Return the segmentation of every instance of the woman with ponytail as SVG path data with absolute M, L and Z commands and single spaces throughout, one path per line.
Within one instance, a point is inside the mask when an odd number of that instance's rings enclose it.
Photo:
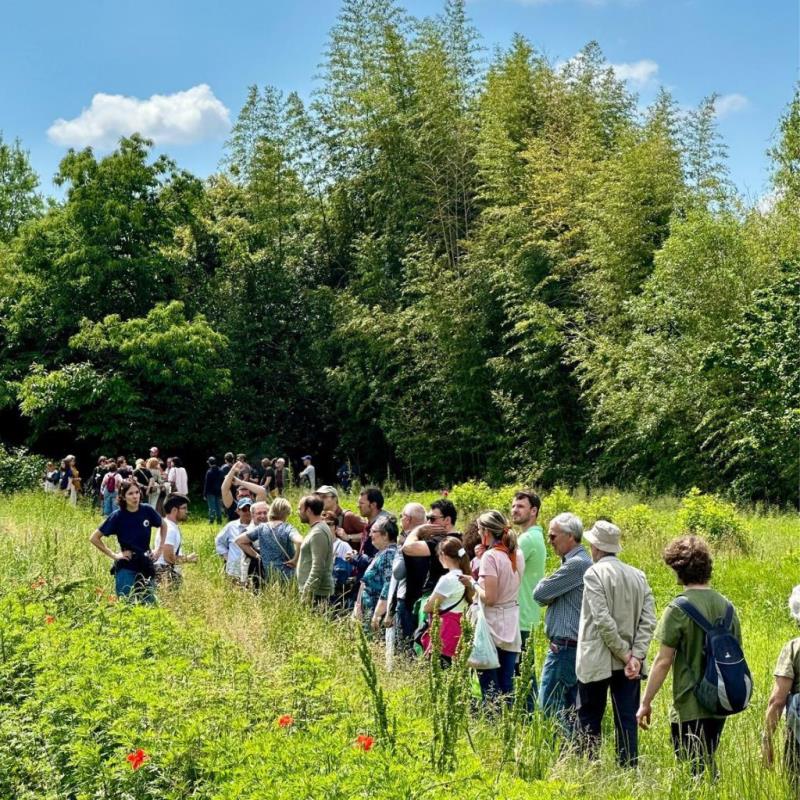
M 490 510 L 478 517 L 478 527 L 484 551 L 480 563 L 478 581 L 471 583 L 480 601 L 498 653 L 499 668 L 479 671 L 478 676 L 484 700 L 492 701 L 504 695 L 510 703 L 515 665 L 521 648 L 518 595 L 521 578 L 525 570 L 524 556 L 517 546 L 516 537 L 502 513 L 496 510 Z M 460 579 L 465 585 L 473 580 L 469 577 Z
M 445 572 L 438 580 L 423 609 L 429 619 L 435 610 L 440 614 L 440 627 L 441 655 L 443 666 L 449 665 L 455 653 L 461 634 L 461 615 L 474 600 L 474 590 L 471 583 L 465 585 L 460 582 L 461 576 L 470 576 L 470 561 L 462 543 L 456 536 L 448 536 L 437 545 L 437 557 Z M 426 630 L 420 639 L 426 655 L 431 651 L 430 632 Z

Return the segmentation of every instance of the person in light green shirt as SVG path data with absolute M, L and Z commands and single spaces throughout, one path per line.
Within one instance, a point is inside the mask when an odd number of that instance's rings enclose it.
M 518 538 L 518 546 L 524 555 L 525 569 L 521 579 L 518 597 L 520 609 L 520 630 L 522 642 L 522 654 L 517 666 L 517 673 L 532 632 L 538 627 L 541 617 L 541 608 L 533 599 L 534 588 L 544 576 L 546 554 L 543 530 L 538 523 L 538 516 L 541 505 L 540 497 L 531 491 L 520 491 L 515 494 L 511 507 L 511 518 L 515 526 L 523 531 Z M 536 676 L 534 670 L 527 705 L 529 711 L 533 711 L 538 690 Z

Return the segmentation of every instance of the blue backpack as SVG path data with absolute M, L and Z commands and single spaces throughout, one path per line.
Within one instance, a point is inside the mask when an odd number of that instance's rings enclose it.
M 724 617 L 711 624 L 686 597 L 680 596 L 673 601 L 705 632 L 704 656 L 705 660 L 704 674 L 693 690 L 699 703 L 713 714 L 726 716 L 738 713 L 748 707 L 752 694 L 752 676 L 739 643 L 732 632 L 733 607 L 729 602 Z

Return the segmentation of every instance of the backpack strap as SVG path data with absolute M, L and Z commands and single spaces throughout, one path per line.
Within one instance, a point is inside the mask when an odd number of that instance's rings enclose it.
M 677 596 L 673 602 L 679 608 L 699 626 L 706 634 L 711 630 L 712 626 L 708 621 L 690 601 L 684 596 Z
M 729 601 L 724 618 L 724 625 L 727 630 L 730 631 L 732 630 L 732 624 L 733 620 L 734 608 L 732 604 Z

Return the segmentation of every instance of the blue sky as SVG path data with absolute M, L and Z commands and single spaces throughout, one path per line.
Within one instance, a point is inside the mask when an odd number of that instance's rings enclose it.
M 20 137 L 42 179 L 44 191 L 53 192 L 51 178 L 69 145 L 94 144 L 101 153 L 126 125 L 145 125 L 180 165 L 203 177 L 218 168 L 228 121 L 236 116 L 250 83 L 270 84 L 306 96 L 311 92 L 329 31 L 338 13 L 338 2 L 250 0 L 70 0 L 7 4 L 0 30 L 0 128 L 6 140 Z M 797 0 L 470 0 L 468 10 L 483 39 L 487 59 L 495 46 L 506 46 L 517 31 L 554 61 L 566 60 L 594 38 L 645 104 L 663 84 L 682 106 L 693 106 L 713 91 L 722 96 L 718 125 L 728 147 L 732 179 L 751 202 L 767 191 L 768 149 L 798 78 L 800 27 Z M 439 0 L 407 0 L 404 7 L 415 16 L 435 15 L 441 7 Z

